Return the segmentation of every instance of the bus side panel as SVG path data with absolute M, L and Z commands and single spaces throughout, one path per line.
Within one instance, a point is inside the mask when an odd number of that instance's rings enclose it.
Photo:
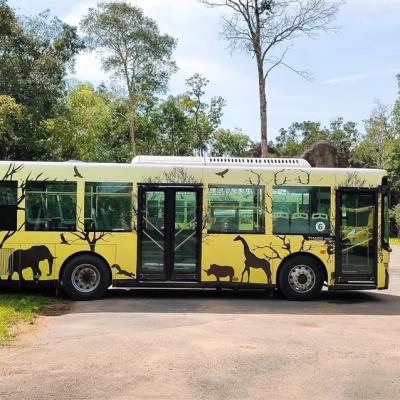
M 318 258 L 325 266 L 329 283 L 334 271 L 334 256 L 332 247 L 322 240 L 307 240 L 302 236 L 289 236 L 237 234 L 204 234 L 203 238 L 201 282 L 206 283 L 220 281 L 220 283 L 247 283 L 251 284 L 276 285 L 278 269 L 284 259 L 297 253 L 303 253 L 310 254 Z
M 114 233 L 113 240 L 116 245 L 116 250 L 115 259 L 114 263 L 110 263 L 112 270 L 112 274 L 113 280 L 124 279 L 122 280 L 136 279 L 137 275 L 137 233 Z

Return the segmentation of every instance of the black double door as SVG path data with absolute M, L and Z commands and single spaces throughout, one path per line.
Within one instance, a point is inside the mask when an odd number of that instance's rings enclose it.
M 378 192 L 368 189 L 340 189 L 337 193 L 336 249 L 336 278 L 338 283 L 353 284 L 370 282 L 372 284 L 376 282 L 377 259 L 377 245 L 378 237 L 377 233 L 378 209 Z
M 197 281 L 199 276 L 201 225 L 201 188 L 197 187 L 173 186 L 154 186 L 144 185 L 139 187 L 139 206 L 138 233 L 139 247 L 138 268 L 139 280 L 178 281 Z

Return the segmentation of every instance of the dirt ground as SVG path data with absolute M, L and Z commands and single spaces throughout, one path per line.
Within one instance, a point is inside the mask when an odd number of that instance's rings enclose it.
M 155 399 L 271 399 L 400 399 L 400 246 L 394 249 L 391 266 L 391 289 L 387 291 L 324 293 L 319 301 L 307 303 L 290 302 L 258 292 L 226 292 L 183 290 L 178 291 L 164 290 L 112 290 L 104 300 L 85 303 L 64 302 L 48 310 L 33 328 L 23 334 L 13 345 L 0 349 L 0 399 L 41 399 L 114 399 L 118 400 Z

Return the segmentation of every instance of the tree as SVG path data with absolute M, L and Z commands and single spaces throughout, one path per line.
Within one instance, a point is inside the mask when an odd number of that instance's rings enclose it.
M 50 116 L 58 99 L 63 97 L 65 85 L 64 78 L 69 67 L 72 67 L 75 56 L 83 47 L 83 43 L 77 34 L 76 28 L 64 23 L 56 18 L 51 18 L 48 12 L 42 13 L 34 17 L 18 19 L 11 9 L 3 2 L 0 6 L 4 13 L 7 8 L 10 18 L 9 28 L 5 33 L 0 35 L 0 92 L 12 96 L 18 104 L 23 105 L 27 114 L 37 121 Z
M 160 154 L 170 155 L 189 156 L 193 154 L 195 142 L 191 131 L 188 127 L 188 119 L 182 106 L 179 97 L 173 97 L 171 96 L 160 105 L 157 115 L 157 127 L 162 143 L 162 149 Z
M 396 102 L 395 103 L 393 111 L 393 118 L 395 126 L 396 131 L 399 132 L 400 132 L 400 74 L 399 74 L 395 77 L 397 78 L 398 90 L 398 98 Z
M 253 144 L 249 137 L 242 132 L 242 131 L 238 129 L 232 132 L 232 131 L 224 129 L 219 129 L 215 134 L 213 145 L 211 151 L 211 156 L 219 156 L 242 157 L 249 157 L 251 153 L 251 148 Z
M 342 165 L 348 165 L 354 156 L 353 152 L 360 139 L 360 134 L 357 128 L 357 123 L 350 121 L 344 122 L 343 118 L 338 118 L 332 121 L 328 127 L 322 126 L 320 122 L 309 121 L 297 122 L 293 123 L 288 129 L 281 129 L 280 133 L 276 139 L 276 148 L 281 155 L 289 157 L 300 156 L 307 149 L 320 140 L 324 140 L 329 142 L 337 148 L 338 154 Z
M 172 56 L 173 51 L 176 46 L 176 39 L 166 34 L 161 34 L 155 21 L 145 16 L 142 10 L 123 1 L 101 2 L 95 8 L 90 8 L 87 13 L 82 19 L 80 25 L 82 30 L 86 33 L 88 45 L 91 50 L 98 50 L 101 55 L 104 70 L 113 73 L 116 79 L 123 83 L 128 95 L 130 137 L 132 149 L 135 150 L 136 129 L 135 125 L 138 108 L 146 99 L 150 98 L 155 94 L 165 91 L 170 75 L 175 72 L 177 68 Z
M 56 160 L 76 159 L 91 162 L 125 162 L 130 159 L 129 128 L 126 124 L 126 116 L 128 112 L 122 100 L 116 98 L 114 94 L 101 87 L 96 90 L 91 84 L 78 84 L 66 96 L 56 118 L 48 119 L 42 122 L 42 128 L 46 131 L 48 139 L 46 146 L 49 150 L 49 158 Z
M 338 11 L 340 2 L 325 0 L 199 0 L 208 7 L 228 7 L 232 14 L 224 19 L 223 35 L 229 43 L 232 50 L 240 48 L 249 53 L 255 58 L 257 66 L 260 107 L 261 133 L 261 143 L 262 157 L 266 157 L 268 152 L 267 127 L 267 114 L 266 81 L 272 71 L 279 66 L 284 66 L 306 78 L 306 73 L 295 69 L 283 61 L 292 41 L 302 35 L 314 38 L 319 31 L 328 31 Z
M 225 104 L 225 100 L 221 97 L 212 97 L 209 104 L 204 102 L 203 98 L 205 94 L 205 89 L 210 81 L 201 75 L 197 73 L 185 81 L 189 89 L 186 95 L 182 99 L 182 104 L 184 108 L 192 117 L 191 124 L 190 124 L 193 131 L 196 145 L 195 146 L 199 155 L 203 156 L 212 140 L 213 134 L 220 124 L 222 116 L 222 110 Z
M 22 114 L 22 107 L 16 103 L 15 99 L 9 96 L 4 95 L 0 95 L 0 155 L 1 159 L 7 159 L 9 156 L 11 148 L 15 145 L 15 130 L 19 121 L 20 121 Z
M 397 136 L 393 120 L 393 112 L 391 108 L 385 105 L 378 103 L 371 115 L 369 119 L 365 121 L 365 127 L 366 133 L 362 140 L 355 149 L 355 153 L 356 157 L 364 162 L 366 166 L 370 167 L 391 169 L 389 163 L 392 153 L 396 146 L 397 141 L 396 136 Z
M 18 17 L 5 1 L 0 0 L 0 19 L 2 23 L 0 30 L 0 93 L 12 97 L 21 108 L 18 123 L 13 126 L 13 139 L 7 143 L 7 154 L 3 153 L 3 158 L 10 159 L 40 159 L 47 158 L 48 154 L 46 147 L 47 138 L 40 127 L 43 120 L 54 117 L 60 100 L 63 98 L 65 89 L 64 77 L 73 64 L 76 54 L 83 48 L 84 44 L 77 34 L 76 28 L 64 23 L 56 18 L 51 18 L 48 12 L 30 18 Z

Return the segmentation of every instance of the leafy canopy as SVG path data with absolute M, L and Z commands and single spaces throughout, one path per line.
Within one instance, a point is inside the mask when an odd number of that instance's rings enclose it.
M 144 15 L 142 9 L 131 5 L 124 1 L 98 3 L 96 8 L 90 8 L 80 23 L 81 29 L 85 32 L 88 45 L 90 49 L 98 51 L 101 55 L 104 70 L 115 74 L 116 78 L 123 82 L 132 102 L 137 103 L 150 96 L 154 93 L 165 91 L 170 75 L 177 70 L 176 64 L 172 57 L 177 42 L 174 38 L 166 34 L 161 34 L 155 21 Z

